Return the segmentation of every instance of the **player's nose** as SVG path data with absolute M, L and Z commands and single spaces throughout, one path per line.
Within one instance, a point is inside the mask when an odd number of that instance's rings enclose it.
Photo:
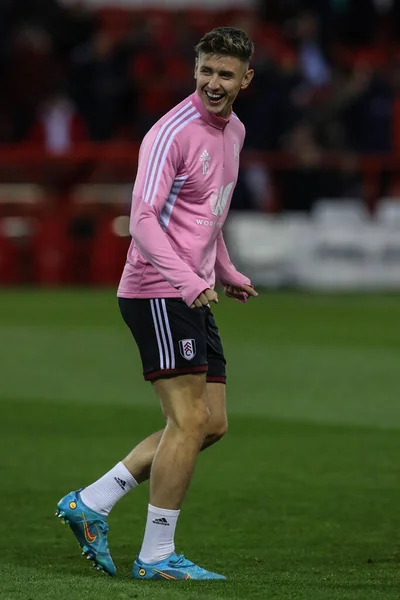
M 218 78 L 215 74 L 209 82 L 208 85 L 208 89 L 209 87 L 210 91 L 217 91 L 219 88 L 219 83 Z

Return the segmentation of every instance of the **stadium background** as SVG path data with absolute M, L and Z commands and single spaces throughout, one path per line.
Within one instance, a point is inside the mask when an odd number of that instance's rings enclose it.
M 0 599 L 9 600 L 32 598 L 164 598 L 389 599 L 398 597 L 399 565 L 400 335 L 399 331 L 400 243 L 399 193 L 400 111 L 400 3 L 396 0 L 292 0 L 185 2 L 3 0 L 0 4 L 0 493 Z M 227 23 L 244 28 L 255 40 L 255 81 L 234 107 L 247 127 L 247 138 L 226 234 L 234 260 L 259 285 L 261 296 L 246 306 L 222 299 L 216 310 L 229 364 L 230 434 L 219 446 L 201 457 L 178 529 L 178 548 L 194 559 L 229 575 L 227 584 L 201 587 L 140 586 L 129 580 L 131 561 L 141 541 L 147 498 L 146 484 L 122 501 L 110 517 L 110 545 L 121 575 L 117 580 L 103 579 L 79 560 L 75 542 L 53 517 L 56 502 L 66 492 L 92 480 L 120 459 L 139 439 L 163 423 L 150 388 L 142 382 L 138 353 L 117 311 L 115 291 L 128 244 L 127 217 L 141 135 L 165 111 L 193 90 L 193 45 L 206 30 Z

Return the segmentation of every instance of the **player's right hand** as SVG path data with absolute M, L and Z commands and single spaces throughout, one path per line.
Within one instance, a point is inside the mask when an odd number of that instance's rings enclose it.
M 218 302 L 218 295 L 215 291 L 210 289 L 206 289 L 199 295 L 191 306 L 191 308 L 200 308 L 200 307 L 209 305 L 212 302 L 217 304 Z

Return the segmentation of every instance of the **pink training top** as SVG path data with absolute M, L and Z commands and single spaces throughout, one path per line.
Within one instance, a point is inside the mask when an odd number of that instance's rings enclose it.
M 245 135 L 244 126 L 233 112 L 227 119 L 212 115 L 206 109 L 196 91 L 161 118 L 145 136 L 140 148 L 137 175 L 133 190 L 130 223 L 131 242 L 117 295 L 126 298 L 165 298 L 182 297 L 189 307 L 205 288 L 213 289 L 216 278 L 221 284 L 240 286 L 251 282 L 239 273 L 231 263 L 223 238 L 221 229 L 225 221 L 238 176 L 239 158 Z

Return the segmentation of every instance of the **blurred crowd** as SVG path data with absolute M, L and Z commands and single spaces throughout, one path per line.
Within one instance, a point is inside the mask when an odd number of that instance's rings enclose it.
M 243 28 L 254 39 L 256 50 L 253 63 L 256 73 L 253 85 L 238 98 L 235 110 L 244 122 L 247 130 L 246 147 L 251 150 L 282 152 L 295 157 L 305 169 L 293 171 L 290 188 L 286 189 L 287 177 L 281 181 L 280 189 L 287 207 L 308 209 L 311 197 L 359 192 L 361 183 L 354 165 L 355 155 L 386 155 L 400 152 L 400 0 L 259 0 L 255 9 L 212 11 L 190 8 L 178 11 L 164 9 L 126 10 L 111 6 L 93 11 L 82 1 L 65 4 L 56 0 L 0 0 L 0 144 L 34 142 L 53 152 L 69 151 L 79 141 L 138 140 L 161 115 L 193 90 L 193 46 L 206 31 L 217 25 L 233 25 Z M 247 197 L 246 187 L 251 188 L 253 203 L 264 203 L 269 174 L 256 166 L 246 170 L 246 178 L 239 185 L 237 202 Z M 320 156 L 329 152 L 342 153 L 345 163 L 340 177 L 331 178 L 320 167 Z M 300 188 L 305 190 L 305 198 L 301 198 Z

